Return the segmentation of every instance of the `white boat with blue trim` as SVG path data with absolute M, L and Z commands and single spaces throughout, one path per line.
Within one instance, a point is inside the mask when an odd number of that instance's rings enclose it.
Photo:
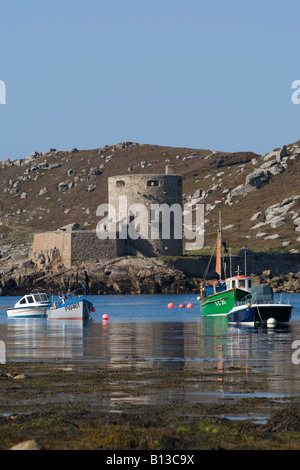
M 7 316 L 11 318 L 44 317 L 46 316 L 47 307 L 51 305 L 51 298 L 48 294 L 44 293 L 35 293 L 33 294 L 29 294 L 24 296 L 17 302 L 13 308 L 7 310 Z
M 47 307 L 47 311 L 46 315 L 49 320 L 53 319 L 70 320 L 77 320 L 86 319 L 90 318 L 91 311 L 95 311 L 92 302 L 86 299 L 85 296 L 78 298 L 73 298 L 71 294 L 67 295 L 63 294 L 59 296 L 60 301 L 58 302 L 53 301 L 51 305 Z

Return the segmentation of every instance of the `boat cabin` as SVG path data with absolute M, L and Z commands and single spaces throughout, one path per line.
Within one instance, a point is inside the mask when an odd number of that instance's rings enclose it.
M 252 280 L 250 277 L 243 275 L 240 275 L 229 278 L 226 279 L 226 289 L 233 289 L 237 288 L 242 289 L 250 293 L 252 286 Z
M 32 294 L 23 296 L 16 304 L 15 307 L 22 307 L 45 306 L 49 305 L 51 302 L 50 296 L 48 294 L 42 293 L 35 293 L 37 294 Z

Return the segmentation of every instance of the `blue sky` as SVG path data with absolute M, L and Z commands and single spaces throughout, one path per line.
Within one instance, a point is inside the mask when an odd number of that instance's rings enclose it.
M 209 149 L 232 152 L 241 150 L 265 153 L 274 148 L 300 139 L 300 106 L 292 103 L 292 81 L 300 80 L 299 57 L 300 31 L 300 2 L 292 0 L 279 1 L 191 0 L 0 0 L 0 79 L 6 83 L 6 104 L 0 104 L 0 159 L 26 157 L 33 149 L 45 152 L 51 147 L 63 150 L 96 148 L 126 140 L 148 144 Z

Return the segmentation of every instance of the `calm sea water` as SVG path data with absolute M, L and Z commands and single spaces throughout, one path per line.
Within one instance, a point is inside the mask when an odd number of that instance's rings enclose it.
M 293 342 L 300 339 L 300 294 L 290 294 L 290 300 L 293 306 L 292 321 L 286 326 L 277 326 L 272 328 L 228 325 L 226 318 L 212 319 L 201 317 L 199 303 L 196 295 L 90 296 L 96 310 L 92 315 L 92 319 L 83 322 L 77 320 L 71 321 L 39 319 L 7 319 L 6 306 L 14 305 L 18 298 L 14 297 L 0 297 L 0 340 L 5 346 L 5 361 L 70 361 L 74 360 L 91 361 L 101 361 L 105 364 L 137 367 L 142 364 L 165 368 L 190 368 L 202 370 L 213 365 L 221 372 L 224 368 L 234 366 L 257 371 L 257 379 L 259 384 L 259 371 L 267 372 L 269 379 L 260 383 L 256 394 L 261 397 L 270 395 L 275 397 L 300 396 L 300 366 L 292 361 L 292 356 L 296 351 L 293 347 Z M 220 382 L 216 384 L 215 391 L 185 390 L 185 399 L 190 401 L 197 400 L 212 400 L 224 393 L 224 389 L 220 390 Z M 240 392 L 233 383 L 225 392 L 237 396 Z M 101 316 L 105 313 L 109 315 L 109 320 L 104 323 Z M 174 303 L 174 308 L 168 309 L 169 302 Z M 184 303 L 186 308 L 179 308 L 179 303 Z M 176 399 L 180 398 L 177 391 L 174 395 Z M 188 303 L 192 304 L 194 308 L 187 308 Z M 246 390 L 240 396 L 247 396 Z

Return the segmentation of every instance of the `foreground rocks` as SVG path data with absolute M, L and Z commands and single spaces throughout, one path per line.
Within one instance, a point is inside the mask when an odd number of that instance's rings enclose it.
M 240 392 L 255 393 L 257 385 L 257 374 L 254 368 L 245 369 L 236 365 L 223 372 L 217 370 L 214 362 L 206 364 L 205 373 L 193 368 L 164 367 L 158 364 L 154 367 L 142 362 L 137 366 L 115 361 L 104 365 L 99 362 L 68 362 L 68 366 L 53 362 L 14 363 L 1 366 L 0 380 L 1 404 L 0 450 L 10 450 L 158 450 L 221 449 L 228 450 L 295 450 L 299 448 L 300 418 L 300 405 L 296 398 L 276 399 L 272 396 L 258 399 L 254 397 L 229 401 L 225 399 L 217 402 L 183 402 L 170 399 L 173 392 L 196 383 L 201 389 L 210 390 L 221 375 L 225 383 L 236 383 Z M 7 373 L 20 374 L 25 372 L 27 379 L 25 386 L 16 387 L 11 378 L 7 378 Z M 143 396 L 163 392 L 169 399 L 168 404 L 149 399 L 149 403 L 143 403 Z M 238 420 L 227 419 L 226 416 L 248 416 L 266 416 L 266 421 L 260 425 L 250 419 Z M 268 373 L 264 368 L 259 374 L 261 382 L 267 379 Z

